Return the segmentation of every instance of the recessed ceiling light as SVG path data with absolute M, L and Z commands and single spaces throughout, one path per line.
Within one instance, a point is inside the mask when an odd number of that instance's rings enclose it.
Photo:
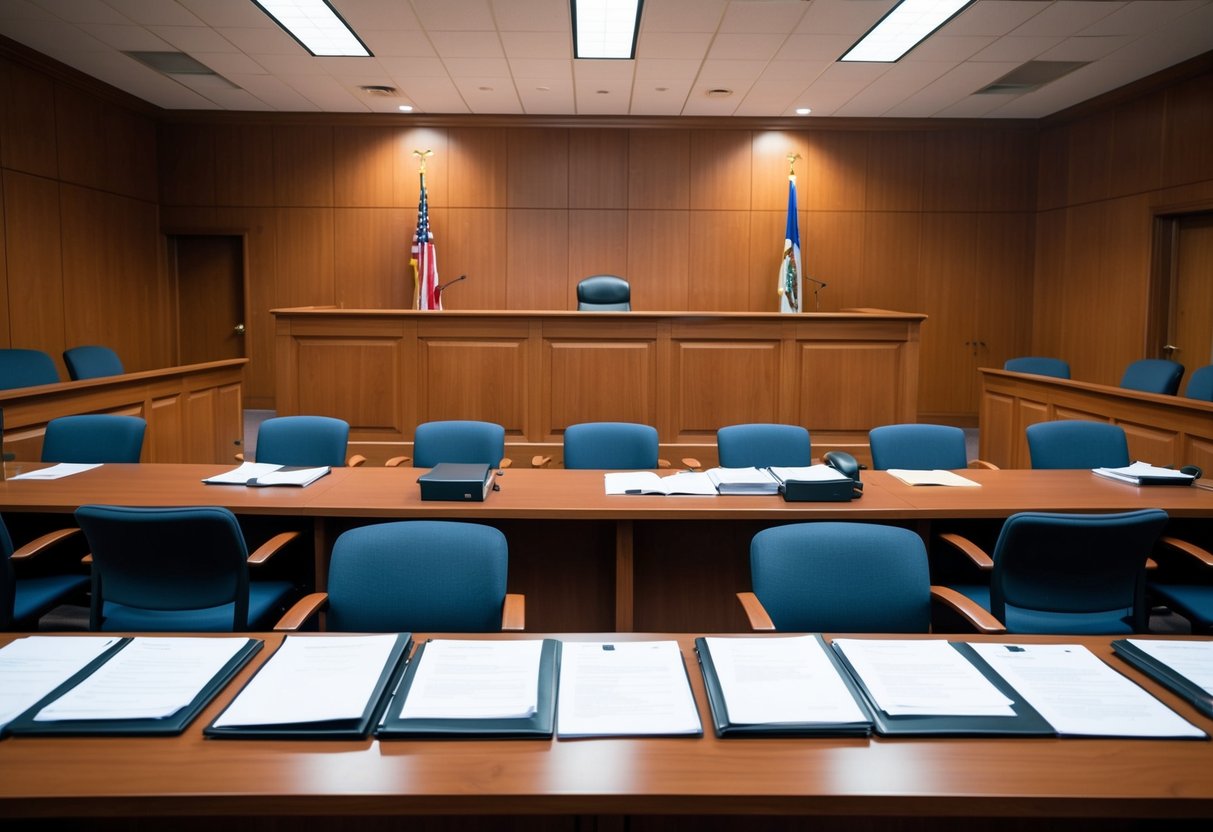
M 574 57 L 580 59 L 616 59 L 629 60 L 635 58 L 635 49 L 643 0 L 571 0 L 571 6 L 574 41 Z
M 253 0 L 271 19 L 314 56 L 324 56 L 372 57 L 371 52 L 330 4 L 325 0 Z
M 809 115 L 811 112 L 811 108 L 806 107 L 802 107 L 795 110 L 797 115 Z
M 854 62 L 895 62 L 945 24 L 974 0 L 902 0 L 841 57 L 839 61 Z
M 413 111 L 414 107 L 408 104 L 403 104 L 398 106 L 398 110 L 405 112 L 409 112 Z

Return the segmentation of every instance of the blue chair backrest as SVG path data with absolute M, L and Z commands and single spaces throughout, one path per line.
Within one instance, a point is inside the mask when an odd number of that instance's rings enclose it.
M 634 423 L 612 422 L 596 422 L 571 425 L 565 430 L 563 440 L 564 468 L 576 469 L 654 469 L 658 467 L 658 433 L 654 427 Z
M 811 464 L 811 441 L 809 431 L 801 426 L 781 424 L 753 423 L 722 427 L 717 432 L 717 442 L 720 465 L 727 468 L 784 466 L 788 467 L 807 466 Z
M 504 453 L 505 430 L 502 426 L 494 423 L 478 421 L 452 420 L 423 423 L 417 427 L 414 436 L 414 466 L 428 468 L 443 462 L 452 463 L 484 463 L 494 467 L 499 466 Z
M 777 630 L 803 632 L 927 632 L 930 624 L 930 584 L 927 554 L 920 536 L 906 529 L 864 523 L 824 522 L 794 524 L 767 529 L 756 534 L 751 543 L 751 571 L 753 590 L 769 614 Z
M 88 345 L 67 349 L 62 355 L 71 380 L 78 380 L 124 374 L 122 362 L 115 351 L 107 347 Z
M 436 632 L 487 632 L 500 630 L 508 567 L 508 547 L 504 534 L 491 526 L 445 521 L 402 521 L 360 527 L 343 533 L 334 544 L 328 579 L 329 609 L 326 628 L 338 631 L 390 632 L 411 631 Z
M 578 311 L 630 311 L 630 287 L 627 281 L 615 275 L 596 275 L 583 279 L 577 285 Z
M 341 419 L 319 416 L 288 416 L 268 419 L 259 425 L 256 439 L 255 456 L 257 462 L 277 464 L 287 466 L 318 467 L 322 466 L 339 467 L 345 465 L 349 430 L 349 424 Z
M 1184 370 L 1183 365 L 1166 359 L 1144 359 L 1131 363 L 1126 369 L 1119 384 L 1122 388 L 1151 393 L 1173 395 L 1177 392 Z
M 1207 401 L 1213 401 L 1213 365 L 1207 365 L 1198 369 L 1190 376 L 1185 393 L 1185 397 Z
M 0 349 L 0 389 L 14 389 L 24 387 L 58 383 L 60 380 L 57 369 L 51 357 L 42 351 L 29 349 Z
M 1065 360 L 1048 357 L 1026 356 L 1009 359 L 1004 362 L 1004 370 L 1022 373 L 1036 374 L 1066 379 L 1072 378 L 1070 366 Z
M 966 468 L 968 463 L 964 431 L 959 427 L 925 424 L 901 424 L 877 427 L 869 431 L 869 440 L 874 470 L 901 469 L 916 470 L 953 469 Z
M 1013 515 L 1005 522 L 994 549 L 990 591 L 991 613 L 1015 632 L 1094 634 L 1144 632 L 1148 611 L 1145 600 L 1145 564 L 1169 517 L 1163 510 L 1151 509 L 1123 513 L 1094 515 L 1027 512 Z
M 1124 467 L 1130 463 L 1127 441 L 1123 428 L 1108 423 L 1079 420 L 1059 420 L 1028 425 L 1026 432 L 1032 469 L 1091 469 L 1097 467 Z
M 47 424 L 43 441 L 41 457 L 43 462 L 96 463 L 139 463 L 146 426 L 145 420 L 140 417 L 110 414 L 86 414 L 52 419 Z

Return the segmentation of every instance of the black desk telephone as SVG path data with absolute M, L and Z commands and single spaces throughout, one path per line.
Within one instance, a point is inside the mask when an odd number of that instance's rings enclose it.
M 823 455 L 822 459 L 823 463 L 833 468 L 853 480 L 852 493 L 852 499 L 862 496 L 863 488 L 859 472 L 861 467 L 855 457 L 845 451 L 830 451 Z
M 784 499 L 791 502 L 845 502 L 861 497 L 863 492 L 863 485 L 859 478 L 860 465 L 852 455 L 839 451 L 832 451 L 822 457 L 823 463 L 845 475 L 846 479 L 838 480 L 815 480 L 807 481 L 787 480 L 781 484 L 780 491 Z

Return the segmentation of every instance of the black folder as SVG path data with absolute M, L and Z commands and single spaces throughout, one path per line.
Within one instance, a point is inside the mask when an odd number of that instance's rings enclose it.
M 715 735 L 721 738 L 745 737 L 870 736 L 873 726 L 870 707 L 858 689 L 852 676 L 843 667 L 837 655 L 825 643 L 820 635 L 814 636 L 824 648 L 827 656 L 854 699 L 859 708 L 868 718 L 861 722 L 832 723 L 818 723 L 810 722 L 749 724 L 732 722 L 729 717 L 721 684 L 705 638 L 696 638 L 695 645 L 713 720 Z
M 948 642 L 1002 693 L 1012 701 L 1013 716 L 929 715 L 891 715 L 880 709 L 861 678 L 838 647 L 833 645 L 834 650 L 851 676 L 855 679 L 873 717 L 875 730 L 881 736 L 1056 736 L 1056 730 L 968 645 L 963 643 Z
M 376 732 L 378 738 L 474 738 L 478 737 L 550 739 L 553 735 L 561 643 L 554 639 L 543 639 L 540 655 L 537 708 L 532 716 L 521 718 L 465 719 L 453 718 L 401 718 L 401 712 L 417 670 L 424 658 L 425 644 L 420 645 L 387 709 L 386 713 Z
M 412 642 L 411 632 L 396 634 L 396 639 L 373 690 L 358 718 L 304 723 L 285 723 L 215 727 L 222 714 L 202 731 L 207 737 L 246 739 L 361 739 L 367 736 L 381 717 L 388 698 L 388 692 L 393 690 L 403 672 Z M 258 670 L 258 674 L 274 660 L 272 656 Z M 244 687 L 252 683 L 255 674 Z
M 261 640 L 249 638 L 246 643 L 212 678 L 190 703 L 173 714 L 162 718 L 127 719 L 65 720 L 49 722 L 38 722 L 33 719 L 43 708 L 63 695 L 82 682 L 130 643 L 134 638 L 127 637 L 53 691 L 11 723 L 8 729 L 15 735 L 57 735 L 172 736 L 181 734 L 214 697 L 264 644 Z
M 1194 706 L 1203 714 L 1213 718 L 1213 694 L 1180 673 L 1172 667 L 1143 651 L 1126 639 L 1118 639 L 1111 643 L 1114 653 L 1122 659 L 1148 676 L 1179 695 Z

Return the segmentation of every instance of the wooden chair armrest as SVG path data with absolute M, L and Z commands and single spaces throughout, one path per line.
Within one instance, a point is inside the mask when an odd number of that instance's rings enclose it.
M 753 592 L 738 592 L 737 596 L 746 614 L 752 629 L 756 631 L 774 631 L 775 627 L 767 612 L 757 597 Z
M 963 536 L 955 533 L 944 533 L 939 536 L 940 540 L 956 549 L 966 556 L 982 571 L 991 571 L 993 567 L 992 558 L 978 546 Z
M 932 600 L 941 604 L 961 616 L 976 632 L 984 634 L 1001 634 L 1006 632 L 1005 626 L 988 611 L 966 596 L 951 588 L 939 586 L 931 586 L 930 590 Z
M 541 455 L 537 455 L 532 457 L 531 463 L 533 468 L 545 468 L 551 461 L 551 456 Z
M 14 561 L 33 558 L 65 539 L 82 531 L 77 527 L 56 530 L 45 534 L 25 544 L 14 551 L 10 557 Z
M 525 594 L 507 593 L 504 598 L 501 627 L 502 631 L 525 631 Z
M 293 632 L 298 630 L 328 604 L 328 595 L 324 592 L 318 592 L 309 594 L 298 600 L 279 620 L 274 626 L 274 631 L 282 631 Z
M 1000 470 L 999 466 L 987 461 L 979 459 L 970 460 L 967 467 L 973 469 Z
M 258 565 L 267 561 L 286 545 L 301 536 L 299 531 L 288 531 L 277 534 L 250 554 L 247 562 L 251 565 Z
M 503 457 L 500 461 L 498 468 L 501 469 L 506 469 L 512 467 L 512 459 L 507 457 Z
M 234 454 L 235 461 L 243 463 L 245 461 L 244 452 L 238 452 Z
M 353 454 L 347 460 L 347 467 L 358 467 L 364 465 L 368 459 L 364 455 L 358 454 Z
M 681 464 L 689 470 L 697 471 L 702 468 L 702 464 L 698 459 L 690 457 L 685 457 L 681 459 Z
M 93 557 L 91 553 L 86 553 L 81 559 L 82 564 L 91 566 L 93 562 Z
M 658 469 L 667 469 L 671 468 L 671 463 L 667 460 L 658 458 Z
M 1193 559 L 1207 567 L 1213 567 L 1213 552 L 1191 542 L 1183 539 L 1167 536 L 1162 536 L 1159 541 L 1164 547 L 1178 552 L 1189 558 Z
M 411 460 L 411 458 L 407 456 L 397 456 L 388 459 L 385 463 L 385 467 L 400 467 L 402 464 Z

